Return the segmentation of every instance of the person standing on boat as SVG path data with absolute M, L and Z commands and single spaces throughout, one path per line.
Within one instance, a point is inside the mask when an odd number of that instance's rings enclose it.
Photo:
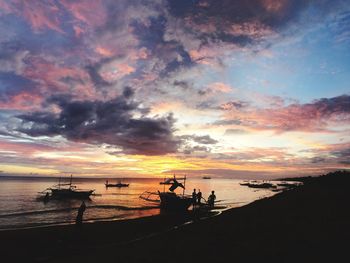
M 210 196 L 208 198 L 208 204 L 209 208 L 213 208 L 214 206 L 214 204 L 216 197 L 214 193 L 214 191 L 212 191 Z
M 193 209 L 195 209 L 196 205 L 197 198 L 196 189 L 193 189 L 192 198 Z
M 200 188 L 197 194 L 197 203 L 200 207 L 202 196 L 202 192 L 201 194 Z
M 81 226 L 82 224 L 84 211 L 86 210 L 86 206 L 84 200 L 78 210 L 78 213 L 76 219 L 76 224 L 77 226 Z

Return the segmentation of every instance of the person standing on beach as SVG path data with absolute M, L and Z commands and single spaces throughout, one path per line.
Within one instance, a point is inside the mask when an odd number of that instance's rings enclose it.
M 202 192 L 201 194 L 200 188 L 197 194 L 197 203 L 200 207 L 202 196 Z
M 78 213 L 76 219 L 76 224 L 77 226 L 81 226 L 82 224 L 84 211 L 86 210 L 86 206 L 84 200 L 78 210 Z
M 197 196 L 196 191 L 196 189 L 193 189 L 192 198 L 193 209 L 195 209 L 196 205 Z
M 216 197 L 214 193 L 214 191 L 212 191 L 210 196 L 208 198 L 208 204 L 210 208 L 213 208 L 214 206 L 214 204 Z

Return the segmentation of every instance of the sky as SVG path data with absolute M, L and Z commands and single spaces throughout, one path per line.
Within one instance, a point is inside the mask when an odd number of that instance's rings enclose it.
M 321 174 L 333 170 L 350 168 L 350 2 L 338 0 L 147 0 L 32 0 L 0 0 L 0 173 L 4 175 L 43 175 L 56 176 L 66 174 L 97 177 L 162 177 L 170 174 L 235 178 L 271 178 Z

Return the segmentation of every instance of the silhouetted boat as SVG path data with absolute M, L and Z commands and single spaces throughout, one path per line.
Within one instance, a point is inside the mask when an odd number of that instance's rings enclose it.
M 108 181 L 108 179 L 105 184 L 106 189 L 107 188 L 112 187 L 116 187 L 120 188 L 123 187 L 128 187 L 129 185 L 130 184 L 121 183 L 121 181 L 117 182 L 119 183 L 113 184 L 109 183 Z
M 150 192 L 146 191 L 140 195 L 140 198 L 146 200 L 146 201 L 159 202 L 161 209 L 170 210 L 182 211 L 186 211 L 190 207 L 192 203 L 192 196 L 184 194 L 185 188 L 186 176 L 182 178 L 177 178 L 173 177 L 175 178 L 165 179 L 164 178 L 163 185 L 171 185 L 168 192 L 163 189 L 163 192 L 157 191 L 159 192 Z M 183 194 L 178 194 L 173 191 L 179 187 L 183 188 Z M 177 180 L 184 181 L 182 183 Z
M 72 184 L 72 175 L 71 175 L 69 183 L 61 183 L 61 179 L 59 179 L 59 183 L 58 184 L 46 189 L 46 190 L 40 193 L 45 194 L 44 199 L 44 201 L 48 201 L 50 199 L 88 199 L 92 195 L 95 190 L 91 190 L 79 189 L 76 186 Z
M 251 188 L 276 188 L 276 185 L 271 184 L 273 183 L 264 182 L 262 183 L 249 183 L 247 186 Z
M 278 186 L 286 187 L 291 188 L 293 188 L 301 185 L 303 183 L 291 182 L 283 182 L 281 183 L 277 183 Z
M 245 186 L 247 186 L 251 188 L 276 188 L 277 186 L 269 182 L 263 181 L 258 181 L 254 180 L 252 181 L 245 181 L 241 183 L 240 184 L 240 185 Z
M 202 179 L 211 179 L 211 177 L 209 176 L 203 176 Z

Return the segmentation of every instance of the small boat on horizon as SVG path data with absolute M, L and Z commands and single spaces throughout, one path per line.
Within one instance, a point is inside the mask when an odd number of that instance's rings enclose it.
M 129 185 L 130 184 L 122 183 L 120 179 L 119 182 L 114 184 L 109 183 L 108 180 L 106 180 L 105 185 L 106 188 L 113 187 L 119 187 L 117 188 L 128 187 Z
M 211 179 L 211 177 L 209 176 L 203 176 L 202 179 Z

